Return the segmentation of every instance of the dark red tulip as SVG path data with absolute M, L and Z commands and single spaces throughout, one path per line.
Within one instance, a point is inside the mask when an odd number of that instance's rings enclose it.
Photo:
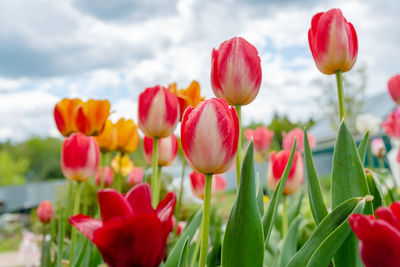
M 124 267 L 128 266 L 147 267 L 155 267 L 159 265 L 163 259 L 165 254 L 167 238 L 173 227 L 172 217 L 176 200 L 175 194 L 171 192 L 160 202 L 155 210 L 152 208 L 151 199 L 151 190 L 149 185 L 145 183 L 136 186 L 129 191 L 125 196 L 112 189 L 107 189 L 103 190 L 98 193 L 98 198 L 101 214 L 101 220 L 91 218 L 87 216 L 80 214 L 70 217 L 69 222 L 97 246 L 105 262 L 111 267 Z

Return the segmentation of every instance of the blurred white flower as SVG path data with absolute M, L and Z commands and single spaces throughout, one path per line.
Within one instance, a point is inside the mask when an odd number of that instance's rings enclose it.
M 40 262 L 40 251 L 38 245 L 37 246 L 35 235 L 31 232 L 25 230 L 23 233 L 23 238 L 21 242 L 19 247 L 19 251 L 18 260 L 20 264 L 26 267 L 34 267 L 39 266 Z
M 386 154 L 386 147 L 384 142 L 382 138 L 376 138 L 371 141 L 371 147 L 372 153 L 375 157 L 379 158 L 383 158 Z
M 360 134 L 365 135 L 368 131 L 370 136 L 374 135 L 378 133 L 380 129 L 381 120 L 373 115 L 368 113 L 357 115 L 355 125 L 357 130 Z

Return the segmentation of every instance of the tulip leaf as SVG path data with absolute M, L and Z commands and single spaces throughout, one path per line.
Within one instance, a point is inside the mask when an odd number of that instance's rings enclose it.
M 352 135 L 343 120 L 340 126 L 333 156 L 332 179 L 331 195 L 332 201 L 332 207 L 334 208 L 347 199 L 355 197 L 362 197 L 370 194 L 364 172 L 363 166 Z M 335 257 L 335 262 L 337 266 L 356 266 L 358 258 L 358 241 L 352 233 L 339 250 Z M 372 214 L 372 204 L 367 202 L 365 209 L 365 214 Z
M 295 218 L 299 215 L 302 202 L 304 195 L 303 191 L 301 191 L 294 195 L 290 196 L 287 197 L 288 203 L 288 225 L 290 225 Z M 282 217 L 278 212 L 275 216 L 274 225 L 276 229 L 280 232 L 282 232 Z
M 370 194 L 374 197 L 372 201 L 372 203 L 374 211 L 379 207 L 382 206 L 383 202 L 382 194 L 378 185 L 378 183 L 372 173 L 368 170 L 366 173 L 366 177 L 369 188 Z
M 264 257 L 263 227 L 262 229 L 260 212 L 257 204 L 255 178 L 254 159 L 254 146 L 253 141 L 251 141 L 245 156 L 242 167 L 239 186 L 235 201 L 228 220 L 223 240 L 222 251 L 222 267 L 251 266 L 262 266 Z
M 263 217 L 262 221 L 264 234 L 264 242 L 267 243 L 272 230 L 272 227 L 275 219 L 275 215 L 280 202 L 282 195 L 292 164 L 295 152 L 296 146 L 296 139 L 295 139 L 289 159 L 284 171 L 276 188 L 273 194 L 271 199 L 267 210 Z
M 257 180 L 257 202 L 260 213 L 260 216 L 263 216 L 264 212 L 264 197 L 262 184 L 260 180 L 260 178 L 258 172 L 256 176 Z
M 181 267 L 186 267 L 187 263 L 188 253 L 188 247 L 189 237 L 187 236 L 185 240 L 184 245 L 181 252 L 179 259 L 178 265 L 176 266 Z
M 288 233 L 285 240 L 283 244 L 282 251 L 280 257 L 279 267 L 285 267 L 293 256 L 296 254 L 297 250 L 297 245 L 299 225 L 300 225 L 301 219 L 300 217 L 297 217 L 291 224 L 289 228 Z
M 367 132 L 364 136 L 361 142 L 358 147 L 358 151 L 363 167 L 365 163 L 365 161 L 366 155 L 368 147 L 369 141 L 369 132 Z
M 312 154 L 308 138 L 307 130 L 304 133 L 304 155 L 306 175 L 305 175 L 308 191 L 309 201 L 314 220 L 317 225 L 325 218 L 328 213 L 323 197 L 319 180 L 312 158 Z
M 287 267 L 305 267 L 316 261 L 326 262 L 326 264 L 316 265 L 311 266 L 327 266 L 337 250 L 339 249 L 343 242 L 348 236 L 350 232 L 350 229 L 347 221 L 349 216 L 354 213 L 362 213 L 365 203 L 364 199 L 359 197 L 360 198 L 352 198 L 345 201 L 338 206 L 322 220 L 305 244 L 301 248 L 290 261 Z M 336 265 L 339 266 L 346 266 L 344 265 Z
M 196 231 L 199 227 L 202 219 L 202 210 L 199 210 L 194 216 L 192 220 L 190 222 L 185 228 L 179 239 L 169 254 L 167 260 L 165 264 L 165 267 L 176 267 L 179 263 L 180 256 L 184 246 L 185 246 L 185 242 L 188 237 L 190 243 Z

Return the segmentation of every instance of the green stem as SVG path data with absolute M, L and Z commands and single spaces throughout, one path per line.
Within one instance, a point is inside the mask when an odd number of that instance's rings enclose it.
M 105 160 L 105 153 L 103 152 L 101 152 L 101 155 L 100 160 L 101 160 L 100 164 L 102 168 L 101 178 L 100 183 L 100 189 L 103 189 L 104 187 L 105 182 L 104 180 L 105 176 L 104 176 Z
M 161 185 L 161 176 L 162 166 L 158 166 L 157 169 L 157 176 L 155 189 L 155 193 L 153 197 L 155 205 L 157 206 L 159 202 L 160 197 Z
M 374 168 L 374 162 L 373 155 L 371 149 L 370 145 L 369 147 L 368 145 L 367 151 L 368 161 L 368 165 L 370 168 Z
M 239 135 L 237 152 L 236 157 L 236 169 L 237 187 L 237 191 L 239 187 L 240 176 L 241 172 L 241 141 L 242 137 L 241 120 L 241 105 L 235 105 L 235 109 L 236 109 L 239 121 Z
M 382 158 L 378 158 L 379 166 L 379 168 L 384 169 L 385 167 L 384 159 L 381 157 Z
M 343 84 L 343 80 L 342 71 L 339 70 L 335 72 L 336 76 L 337 85 L 338 99 L 339 112 L 340 122 L 344 119 L 345 114 L 344 103 Z
M 288 228 L 287 208 L 287 197 L 288 196 L 284 195 L 282 197 L 283 204 L 282 219 L 282 234 L 283 240 L 284 240 L 287 234 Z
M 77 182 L 77 186 L 75 194 L 74 206 L 73 211 L 73 215 L 75 215 L 79 213 L 80 203 L 81 190 L 82 186 L 82 182 Z M 75 243 L 76 235 L 76 228 L 74 227 L 72 227 L 71 234 L 71 245 L 70 249 L 69 266 L 73 266 L 73 256 Z
M 208 244 L 209 229 L 210 217 L 211 195 L 212 178 L 212 174 L 205 174 L 205 193 L 204 197 L 203 216 L 202 221 L 201 240 L 200 259 L 199 263 L 199 267 L 204 267 L 206 263 L 207 258 Z
M 43 225 L 43 235 L 42 246 L 41 259 L 40 266 L 42 267 L 46 267 L 47 265 L 47 261 L 46 244 L 46 227 L 44 223 Z
M 157 172 L 158 154 L 158 138 L 154 138 L 153 146 L 153 150 L 152 169 L 152 177 L 151 181 L 152 195 L 152 204 L 153 208 L 156 208 L 158 201 L 155 196 L 156 194 L 155 189 L 156 191 L 157 177 Z
M 201 231 L 199 231 L 198 238 L 197 238 L 193 254 L 190 265 L 190 267 L 195 267 L 195 264 L 197 260 L 199 252 L 201 241 L 200 237 L 201 235 Z
M 174 235 L 176 236 L 178 225 L 178 223 L 180 219 L 181 203 L 183 195 L 184 177 L 185 177 L 186 161 L 184 157 L 183 156 L 182 168 L 180 186 L 179 193 L 175 211 L 176 223 L 174 229 Z
M 58 241 L 58 246 L 57 263 L 57 267 L 62 267 L 63 252 L 64 238 L 65 232 L 64 221 L 66 221 L 64 217 L 63 208 L 61 205 L 60 210 L 59 218 Z
M 121 152 L 120 154 L 119 163 L 118 175 L 117 176 L 116 187 L 118 192 L 122 193 L 122 164 L 124 155 L 125 154 Z

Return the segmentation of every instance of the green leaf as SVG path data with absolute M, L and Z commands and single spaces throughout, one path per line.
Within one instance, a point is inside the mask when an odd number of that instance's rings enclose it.
M 307 241 L 291 260 L 287 266 L 288 267 L 306 267 L 314 256 L 315 253 L 319 250 L 317 255 L 318 259 L 329 262 L 334 254 L 334 253 L 328 251 L 325 258 L 323 253 L 327 248 L 337 251 L 343 242 L 350 232 L 342 232 L 344 225 L 348 226 L 347 219 L 350 214 L 355 213 L 362 212 L 362 208 L 364 207 L 364 202 L 363 198 L 353 198 L 345 201 L 337 207 L 321 221 L 310 237 Z M 363 202 L 360 208 L 359 203 Z M 318 265 L 321 266 L 327 266 L 328 264 L 324 265 Z M 339 266 L 348 266 L 346 265 L 336 265 Z M 335 239 L 335 243 L 331 241 Z M 342 242 L 338 241 L 342 240 Z
M 332 200 L 332 207 L 334 208 L 347 199 L 355 197 L 362 197 L 370 194 L 365 176 L 363 167 L 352 135 L 344 122 L 342 122 L 338 134 L 333 157 L 332 182 L 332 192 L 331 196 Z M 335 263 L 339 266 L 356 266 L 358 257 L 358 242 L 356 238 L 350 236 L 348 240 L 344 242 L 335 257 Z M 367 203 L 365 209 L 365 213 L 370 214 L 373 212 L 371 203 Z
M 64 210 L 62 205 L 59 212 L 58 233 L 58 246 L 57 261 L 57 265 L 58 267 L 62 267 L 63 251 L 64 240 L 65 232 L 65 228 L 66 228 L 65 224 L 66 220 L 64 217 Z
M 366 178 L 368 185 L 370 193 L 374 198 L 373 197 L 372 203 L 374 211 L 383 204 L 382 198 L 382 194 L 379 186 L 377 185 L 378 183 L 374 176 L 370 170 L 367 170 L 366 173 Z
M 260 180 L 259 173 L 256 174 L 257 184 L 257 202 L 260 213 L 260 216 L 263 216 L 264 212 L 264 197 L 262 184 Z
M 366 154 L 369 142 L 369 132 L 367 132 L 364 136 L 361 142 L 358 147 L 358 151 L 363 167 L 365 163 Z
M 312 156 L 311 148 L 309 143 L 307 131 L 304 131 L 304 155 L 306 175 L 305 174 L 308 191 L 309 200 L 311 209 L 316 225 L 317 225 L 325 218 L 328 213 L 323 197 L 319 180 L 313 161 Z
M 185 244 L 186 239 L 189 238 L 189 242 L 191 241 L 197 229 L 198 229 L 201 222 L 202 216 L 202 210 L 199 210 L 195 215 L 191 221 L 185 228 L 179 239 L 173 248 L 168 256 L 167 260 L 165 264 L 165 267 L 175 267 L 178 265 L 181 253 Z
M 275 218 L 275 216 L 282 194 L 285 185 L 291 168 L 295 152 L 296 144 L 297 142 L 296 139 L 293 145 L 290 157 L 288 162 L 277 186 L 270 201 L 267 211 L 264 215 L 262 220 L 264 236 L 264 242 L 267 243 L 270 235 Z
M 304 196 L 304 192 L 299 190 L 300 192 L 290 196 L 287 196 L 288 206 L 288 224 L 289 226 L 292 222 L 300 213 L 302 202 Z M 280 232 L 282 232 L 282 217 L 278 212 L 275 216 L 274 225 L 276 229 Z
M 185 240 L 184 245 L 181 252 L 179 259 L 178 265 L 176 266 L 181 267 L 186 267 L 187 263 L 188 253 L 188 246 L 189 238 L 187 235 L 187 238 Z
M 263 266 L 264 251 L 263 230 L 261 222 L 261 218 L 257 203 L 256 194 L 254 160 L 254 148 L 253 141 L 251 141 L 243 162 L 239 186 L 235 201 L 228 220 L 222 246 L 222 267 L 241 266 Z
M 280 261 L 279 266 L 281 267 L 285 267 L 293 256 L 296 254 L 297 250 L 297 243 L 299 226 L 301 221 L 301 217 L 297 217 L 291 224 L 286 238 L 283 244 L 282 251 L 280 258 Z

